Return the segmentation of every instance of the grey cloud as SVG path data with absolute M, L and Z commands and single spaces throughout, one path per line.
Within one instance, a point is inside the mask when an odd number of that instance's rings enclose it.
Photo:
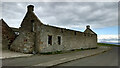
M 118 3 L 116 2 L 30 2 L 12 3 L 8 2 L 10 3 L 5 2 L 7 3 L 3 3 L 3 11 L 2 9 L 3 13 L 3 19 L 4 17 L 7 21 L 7 23 L 11 23 L 10 20 L 11 19 L 15 19 L 20 21 L 17 22 L 18 21 L 14 21 L 19 24 L 22 22 L 20 22 L 23 18 L 24 17 L 26 10 L 26 6 L 29 4 L 33 4 L 35 7 L 35 12 L 36 14 L 43 23 L 52 25 L 65 27 L 73 29 L 72 28 L 82 28 L 86 27 L 84 26 L 88 24 L 90 25 L 94 28 L 102 28 L 112 26 L 117 26 L 117 20 L 118 10 L 117 12 L 118 7 Z

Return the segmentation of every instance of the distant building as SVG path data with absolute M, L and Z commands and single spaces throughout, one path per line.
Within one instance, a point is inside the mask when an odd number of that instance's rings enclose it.
M 71 30 L 63 28 L 61 28 L 53 26 L 43 24 L 38 18 L 33 11 L 34 11 L 34 7 L 33 5 L 29 5 L 28 7 L 27 5 L 27 12 L 21 24 L 21 27 L 19 29 L 19 36 L 17 36 L 17 37 L 11 45 L 10 48 L 11 50 L 25 53 L 34 53 L 32 52 L 41 53 L 51 52 L 60 51 L 65 51 L 77 49 L 86 48 L 96 48 L 97 46 L 97 34 L 91 30 L 89 25 L 87 26 L 85 31 L 83 32 Z

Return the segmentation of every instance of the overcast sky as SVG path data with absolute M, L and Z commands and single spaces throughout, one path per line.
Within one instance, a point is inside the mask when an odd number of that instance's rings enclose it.
M 117 38 L 118 30 L 118 3 L 116 2 L 3 2 L 2 5 L 2 16 L 3 18 L 10 27 L 20 27 L 20 25 L 24 17 L 27 10 L 27 5 L 31 4 L 35 6 L 34 11 L 35 13 L 41 21 L 45 24 L 47 24 L 59 27 L 71 29 L 81 31 L 85 30 L 85 26 L 88 25 L 90 25 L 93 30 L 99 35 L 107 35 L 105 34 L 112 35 L 116 35 Z

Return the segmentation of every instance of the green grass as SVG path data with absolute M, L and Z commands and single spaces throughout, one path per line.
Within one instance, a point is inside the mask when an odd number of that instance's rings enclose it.
M 60 51 L 54 51 L 56 52 L 52 52 L 40 53 L 41 54 L 46 55 L 57 54 L 62 54 L 64 52 Z
M 95 48 L 90 48 L 82 49 L 84 48 L 79 49 L 75 49 L 67 51 L 59 51 L 51 52 L 41 53 L 39 54 L 48 55 L 59 54 L 68 53 L 80 51 L 89 50 L 93 49 L 97 49 L 97 47 L 93 47 Z
M 84 48 L 78 49 L 74 49 L 66 52 L 62 51 L 49 52 L 44 53 L 40 53 L 40 54 L 47 55 L 59 54 L 68 53 L 80 51 L 89 50 L 93 49 L 97 49 L 97 47 L 93 47 L 95 48 L 90 48 L 82 49 Z M 99 46 L 115 46 L 120 47 L 120 45 L 109 44 L 105 43 L 98 43 Z
M 115 46 L 120 47 L 120 45 L 111 44 L 103 43 L 98 43 L 99 46 Z

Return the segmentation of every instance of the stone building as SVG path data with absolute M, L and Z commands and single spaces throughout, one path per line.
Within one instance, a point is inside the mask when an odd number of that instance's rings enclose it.
M 14 41 L 11 45 L 10 48 L 11 50 L 25 53 L 34 53 L 32 52 L 41 53 L 51 52 L 60 51 L 65 51 L 77 49 L 86 48 L 96 48 L 97 46 L 97 34 L 90 29 L 90 26 L 87 26 L 85 31 L 83 32 L 73 30 L 62 28 L 57 27 L 43 24 L 38 18 L 35 14 L 34 11 L 34 7 L 33 5 L 29 5 L 28 7 L 27 5 L 27 12 L 21 24 L 21 27 L 19 29 L 19 35 Z
M 14 40 L 16 36 L 12 29 L 9 27 L 3 19 L 1 19 L 0 22 L 2 23 L 1 28 L 2 26 L 2 49 L 6 49 L 4 50 L 9 49 L 10 49 L 10 46 L 11 44 Z

